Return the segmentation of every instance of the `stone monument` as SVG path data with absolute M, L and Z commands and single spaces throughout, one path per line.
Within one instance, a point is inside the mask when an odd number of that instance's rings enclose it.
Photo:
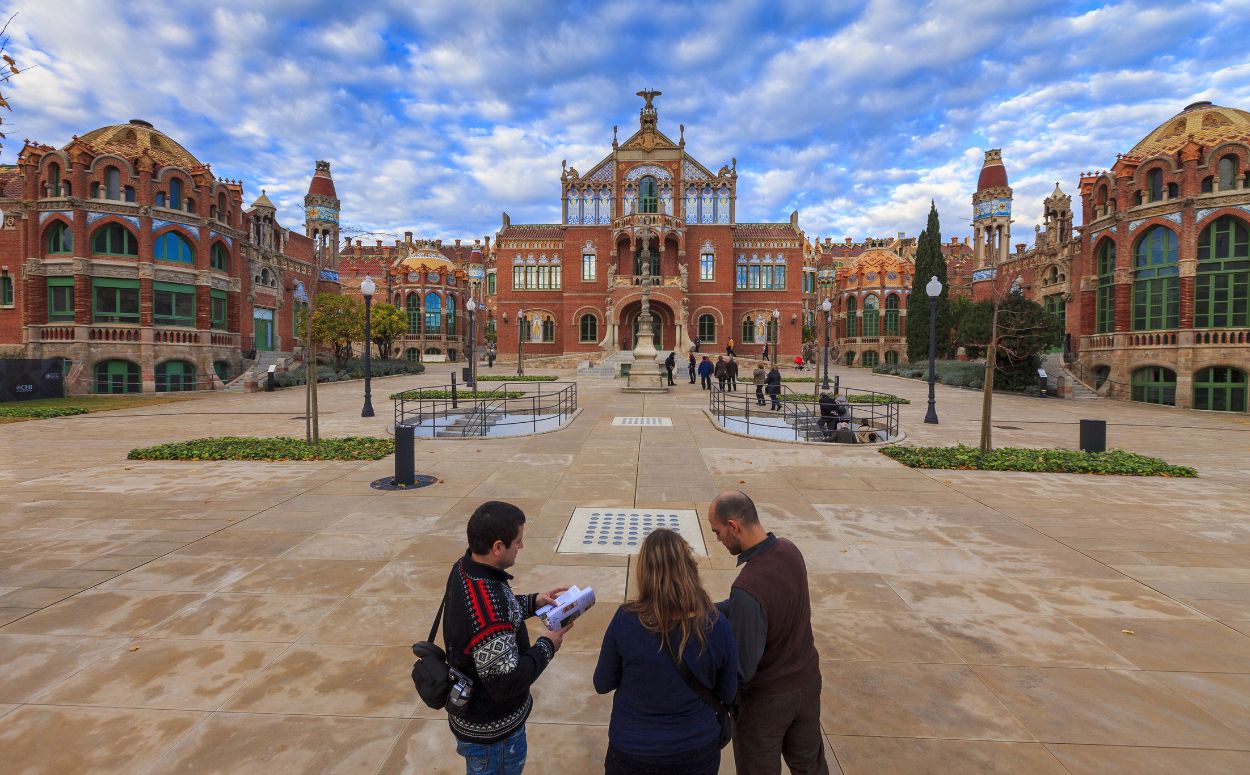
M 642 286 L 641 309 L 638 320 L 638 333 L 633 351 L 634 359 L 627 381 L 627 385 L 622 388 L 622 392 L 637 393 L 668 393 L 667 379 L 663 376 L 661 366 L 656 360 L 657 352 L 654 345 L 653 317 L 650 308 L 650 297 L 652 280 L 651 273 L 650 247 L 651 231 L 644 230 L 641 249 L 642 259 Z

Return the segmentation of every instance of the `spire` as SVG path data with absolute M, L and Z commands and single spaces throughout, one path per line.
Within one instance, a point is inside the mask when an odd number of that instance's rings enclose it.
M 275 206 L 269 198 L 268 198 L 264 189 L 263 188 L 261 193 L 248 209 L 265 208 L 272 210 L 276 210 Z
M 990 149 L 985 152 L 983 166 L 978 181 L 977 192 L 992 188 L 1002 188 L 1008 186 L 1008 179 L 1006 170 L 1003 164 L 1001 149 Z
M 330 162 L 319 160 L 315 166 L 315 172 L 309 186 L 308 195 L 313 196 L 323 196 L 333 198 L 338 198 L 330 171 Z

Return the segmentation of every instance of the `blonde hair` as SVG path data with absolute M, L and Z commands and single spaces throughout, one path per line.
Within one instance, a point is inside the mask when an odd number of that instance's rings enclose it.
M 676 651 L 683 654 L 692 634 L 698 642 L 701 653 L 707 646 L 708 632 L 718 613 L 709 596 L 701 584 L 697 565 L 690 545 L 675 531 L 659 528 L 647 536 L 640 550 L 637 567 L 638 594 L 635 600 L 625 605 L 626 609 L 637 614 L 645 630 L 659 635 L 663 647 L 670 647 L 669 632 L 675 625 L 679 628 L 680 636 Z

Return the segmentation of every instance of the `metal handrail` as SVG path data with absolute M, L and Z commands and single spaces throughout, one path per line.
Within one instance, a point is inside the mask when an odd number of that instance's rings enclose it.
M 490 427 L 530 424 L 536 433 L 540 419 L 557 418 L 562 427 L 577 409 L 576 382 L 504 382 L 495 383 L 489 391 L 472 391 L 456 385 L 421 386 L 412 390 L 446 391 L 449 396 L 437 398 L 407 398 L 401 397 L 394 399 L 394 420 L 396 425 L 406 424 L 420 426 L 429 420 L 429 437 L 435 437 L 450 426 L 438 424 L 439 419 L 460 415 L 468 417 L 464 425 L 454 428 L 462 436 L 486 436 Z M 519 418 L 508 422 L 487 424 L 492 417 Z M 520 390 L 526 394 L 519 397 L 508 397 L 506 393 Z
M 856 428 L 866 426 L 886 433 L 888 438 L 896 438 L 899 432 L 900 401 L 878 402 L 877 396 L 897 398 L 891 394 L 868 390 L 858 390 L 839 384 L 824 392 L 845 395 L 852 410 L 846 417 L 838 420 Z M 779 417 L 794 430 L 794 440 L 808 440 L 812 429 L 818 427 L 819 418 L 818 403 L 812 400 L 806 392 L 800 393 L 783 384 L 778 399 L 783 404 L 779 414 L 770 410 L 764 414 L 756 407 L 755 412 L 757 418 L 762 414 L 770 418 Z M 713 385 L 709 399 L 709 409 L 718 424 L 725 427 L 730 416 L 745 422 L 747 435 L 751 435 L 752 417 L 752 405 L 756 399 L 753 391 L 738 392 L 721 390 L 718 385 Z M 849 402 L 850 395 L 874 397 L 869 401 Z M 756 425 L 778 428 L 775 423 L 762 423 L 756 419 Z

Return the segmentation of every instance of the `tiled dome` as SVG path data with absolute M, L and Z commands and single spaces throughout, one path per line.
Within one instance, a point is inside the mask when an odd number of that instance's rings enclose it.
M 202 165 L 194 156 L 178 143 L 145 121 L 135 119 L 126 124 L 102 127 L 82 135 L 79 139 L 89 144 L 100 153 L 113 153 L 129 160 L 136 159 L 144 149 L 160 166 L 178 166 L 190 169 Z
M 1204 101 L 1191 104 L 1180 113 L 1166 121 L 1150 133 L 1131 150 L 1128 155 L 1141 159 L 1177 152 L 1184 147 L 1192 136 L 1194 141 L 1209 148 L 1228 140 L 1250 140 L 1250 113 L 1239 109 L 1223 107 Z

